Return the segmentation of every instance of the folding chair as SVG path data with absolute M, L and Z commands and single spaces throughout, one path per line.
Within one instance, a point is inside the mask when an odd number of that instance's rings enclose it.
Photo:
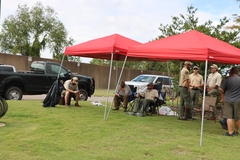
M 160 107 L 164 104 L 167 104 L 164 101 L 164 100 L 166 96 L 166 91 L 162 91 L 162 83 L 158 83 L 154 85 L 154 90 L 155 88 L 158 92 L 159 97 L 158 95 L 157 99 L 156 97 L 153 103 L 149 103 L 148 108 L 144 109 L 146 110 L 146 114 L 149 115 L 153 115 L 151 114 L 157 113 L 158 115 L 158 111 Z
M 158 92 L 159 97 L 155 98 L 153 102 L 149 102 L 145 109 L 143 109 L 143 114 L 146 115 L 150 116 L 155 113 L 157 113 L 156 109 L 158 110 L 159 107 L 163 104 L 165 104 L 164 99 L 166 95 L 166 92 L 161 92 L 162 90 L 162 83 L 158 83 L 154 85 L 154 90 L 155 88 Z
M 134 105 L 135 93 L 136 92 L 132 92 L 128 98 L 127 112 L 128 111 L 132 111 Z M 121 107 L 124 108 L 123 101 L 123 99 L 119 99 L 120 106 L 118 107 L 121 108 Z
M 205 97 L 204 110 L 204 119 L 206 114 L 206 119 L 210 118 L 212 115 L 213 112 L 215 116 L 215 120 L 214 120 L 216 124 L 216 110 L 215 106 L 217 98 L 218 97 L 213 97 L 207 96 Z M 202 108 L 199 109 L 195 108 L 194 109 L 195 112 L 199 112 L 200 114 L 200 118 L 202 114 Z

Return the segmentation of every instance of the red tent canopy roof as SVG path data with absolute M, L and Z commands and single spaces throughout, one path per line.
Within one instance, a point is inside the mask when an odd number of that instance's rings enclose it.
M 129 48 L 129 46 L 142 44 L 141 43 L 118 34 L 112 34 L 114 35 L 106 36 L 104 37 L 91 40 L 72 46 L 66 47 L 64 54 L 67 55 L 76 56 L 87 57 L 110 60 L 111 58 L 111 53 L 115 54 L 114 55 L 113 59 L 116 60 L 123 60 L 125 57 Z
M 171 36 L 143 44 L 141 45 L 131 46 L 128 51 L 127 56 L 132 57 L 139 57 L 153 59 L 157 59 L 162 60 L 160 59 L 177 60 L 186 60 L 199 61 L 208 60 L 213 62 L 226 63 L 236 64 L 240 64 L 240 49 L 237 48 L 225 42 L 219 40 L 210 36 L 206 35 L 195 30 L 193 30 L 188 32 L 176 35 Z

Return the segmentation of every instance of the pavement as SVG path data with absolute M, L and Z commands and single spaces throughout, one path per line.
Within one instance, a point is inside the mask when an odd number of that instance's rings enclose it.
M 46 94 L 41 94 L 43 95 L 23 95 L 22 101 L 23 100 L 44 100 L 46 96 Z M 102 97 L 98 97 L 92 96 L 93 97 L 88 97 L 88 100 L 86 101 L 92 101 L 90 102 L 95 101 L 106 101 L 107 99 L 107 97 L 103 96 Z M 111 102 L 113 99 L 113 97 L 108 97 L 108 102 Z

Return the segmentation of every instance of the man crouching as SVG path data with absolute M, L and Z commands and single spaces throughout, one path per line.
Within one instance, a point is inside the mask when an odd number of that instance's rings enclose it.
M 70 104 L 71 103 L 67 101 L 71 100 L 70 97 L 75 97 L 75 106 L 77 106 L 82 107 L 78 104 L 80 93 L 78 87 L 78 79 L 77 77 L 73 77 L 72 79 L 65 81 L 64 86 L 66 90 L 65 97 L 65 106 L 69 106 Z

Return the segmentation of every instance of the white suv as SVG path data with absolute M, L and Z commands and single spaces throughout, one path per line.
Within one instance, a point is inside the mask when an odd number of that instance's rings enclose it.
M 129 81 L 125 81 L 126 84 L 130 86 L 129 87 L 135 92 L 136 90 L 136 92 L 140 92 L 144 91 L 147 87 L 147 84 L 151 82 L 155 83 L 153 84 L 161 83 L 164 85 L 162 86 L 166 88 L 165 89 L 169 90 L 170 88 L 173 89 L 173 84 L 172 80 L 168 76 L 158 75 L 144 74 L 142 74 L 138 76 L 133 79 L 134 80 Z

